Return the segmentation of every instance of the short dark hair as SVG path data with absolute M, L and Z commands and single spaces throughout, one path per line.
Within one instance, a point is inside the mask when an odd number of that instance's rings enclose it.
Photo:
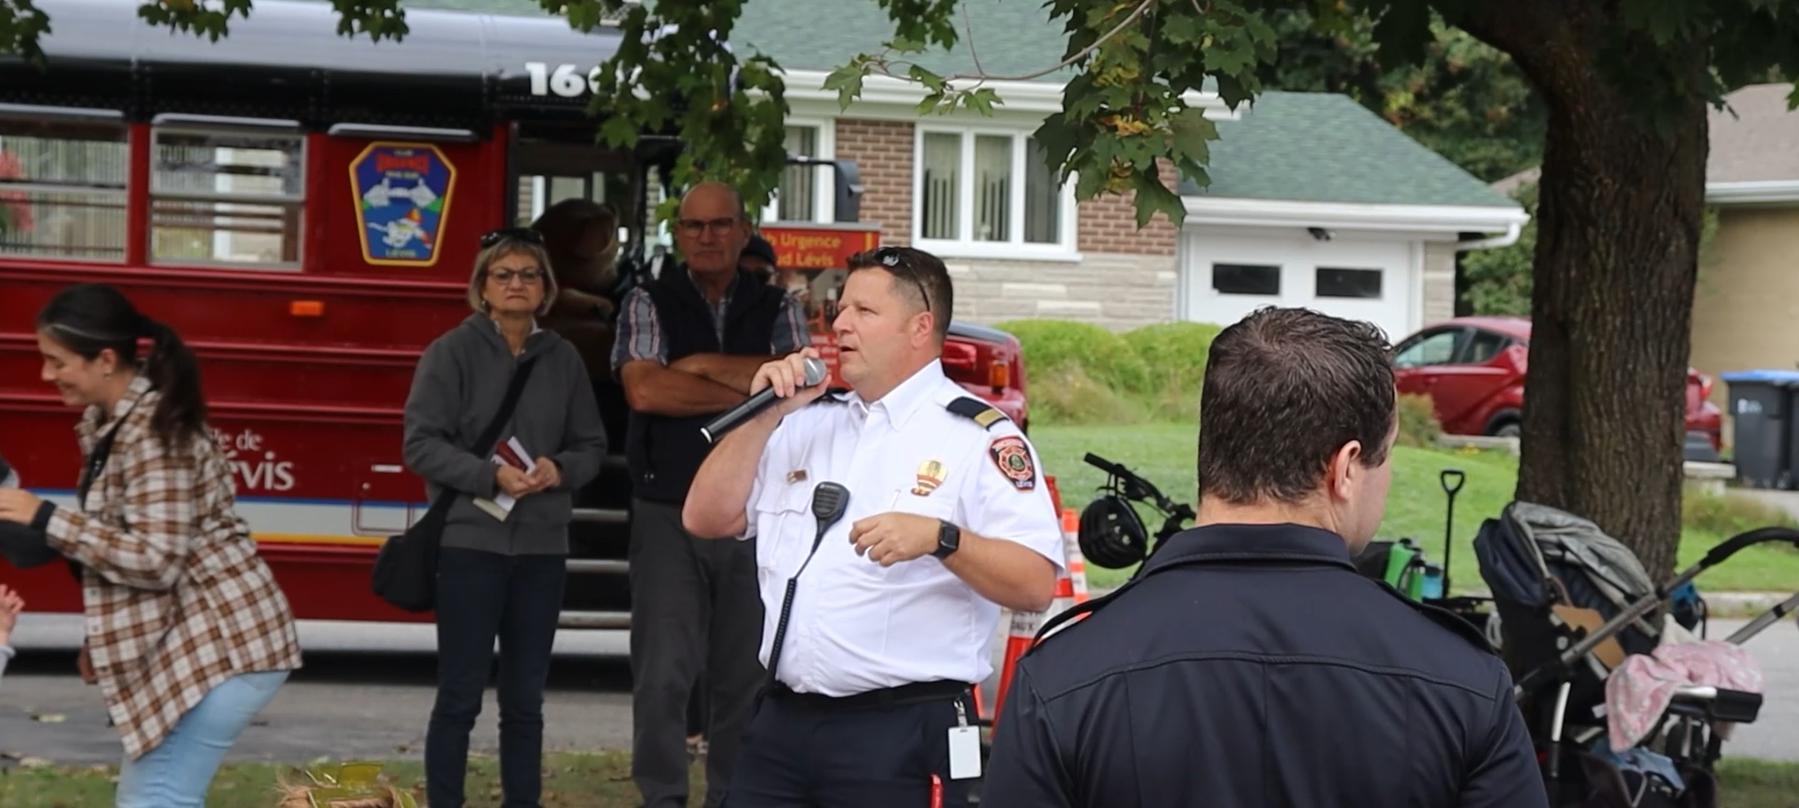
M 1396 419 L 1396 392 L 1388 342 L 1382 331 L 1370 323 L 1336 318 L 1306 309 L 1265 307 L 1223 330 L 1212 342 L 1201 395 L 1198 477 L 1201 494 L 1239 505 L 1260 501 L 1299 502 L 1317 490 L 1328 460 L 1348 441 L 1360 441 L 1362 466 L 1376 467 L 1386 460 L 1387 439 Z
M 934 330 L 939 343 L 945 342 L 954 306 L 953 287 L 946 267 L 942 260 L 928 252 L 908 247 L 883 247 L 853 255 L 847 264 L 850 272 L 872 268 L 885 270 L 893 276 L 895 285 L 900 295 L 934 315 Z

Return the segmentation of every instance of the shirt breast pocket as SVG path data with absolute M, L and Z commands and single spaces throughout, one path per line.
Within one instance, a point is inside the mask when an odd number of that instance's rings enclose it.
M 755 504 L 755 516 L 757 523 L 756 550 L 758 572 L 764 586 L 771 579 L 783 580 L 795 572 L 810 549 L 816 522 L 811 512 L 812 491 L 809 485 L 786 484 L 765 488 Z

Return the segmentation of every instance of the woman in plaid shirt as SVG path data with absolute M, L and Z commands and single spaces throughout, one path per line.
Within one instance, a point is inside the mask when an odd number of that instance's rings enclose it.
M 46 533 L 50 546 L 81 566 L 87 633 L 80 664 L 85 678 L 100 685 L 111 719 L 122 735 L 125 754 L 116 797 L 118 808 L 198 808 L 225 753 L 301 660 L 290 607 L 234 508 L 232 473 L 207 430 L 197 360 L 172 329 L 141 315 L 120 293 L 105 285 L 70 287 L 51 300 L 37 320 L 43 380 L 56 386 L 67 404 L 86 409 L 76 431 L 88 460 L 76 508 L 57 507 L 22 489 L 0 490 L 0 520 L 30 524 Z

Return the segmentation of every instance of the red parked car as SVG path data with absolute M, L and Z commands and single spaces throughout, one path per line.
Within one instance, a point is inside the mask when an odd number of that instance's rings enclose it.
M 1432 398 L 1445 431 L 1454 434 L 1513 436 L 1520 434 L 1531 322 L 1523 317 L 1463 317 L 1433 325 L 1399 342 L 1394 351 L 1397 386 L 1402 394 L 1426 394 Z M 1686 428 L 1690 447 L 1700 435 L 1715 453 L 1721 446 L 1721 411 L 1709 401 L 1713 380 L 1689 367 L 1686 400 Z

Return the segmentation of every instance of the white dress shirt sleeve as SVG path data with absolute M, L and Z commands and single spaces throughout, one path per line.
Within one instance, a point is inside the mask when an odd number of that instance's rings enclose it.
M 1060 571 L 1065 565 L 1065 554 L 1059 516 L 1054 509 L 1036 450 L 1011 421 L 1003 421 L 985 432 L 989 442 L 982 447 L 972 493 L 975 499 L 966 508 L 969 519 L 966 528 L 984 537 L 1011 541 L 1025 546 L 1052 561 Z M 1021 441 L 1029 454 L 1031 478 L 1028 486 L 1003 471 L 995 450 Z

